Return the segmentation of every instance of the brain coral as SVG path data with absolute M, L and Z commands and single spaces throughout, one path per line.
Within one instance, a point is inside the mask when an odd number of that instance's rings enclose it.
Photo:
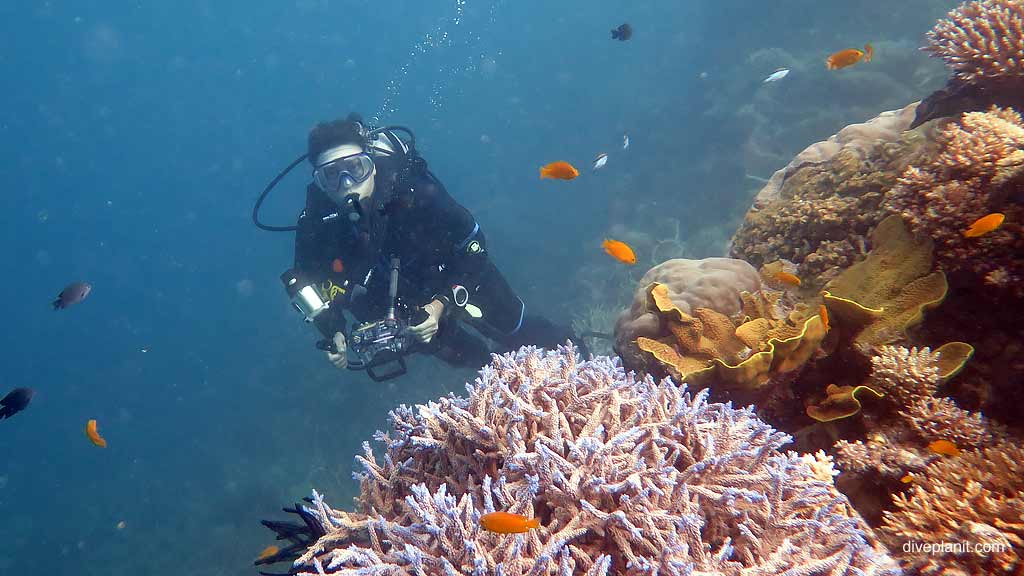
M 615 350 L 623 359 L 627 366 L 635 369 L 643 366 L 645 359 L 635 343 L 638 337 L 657 339 L 669 334 L 657 310 L 649 305 L 649 289 L 651 284 L 658 283 L 666 287 L 669 299 L 680 311 L 689 314 L 698 308 L 706 308 L 730 317 L 740 312 L 742 307 L 741 292 L 756 292 L 760 287 L 759 273 L 749 264 L 741 260 L 726 258 L 706 258 L 701 260 L 681 259 L 668 260 L 650 269 L 641 279 L 636 288 L 630 308 L 620 314 L 615 326 Z
M 705 391 L 693 396 L 669 381 L 638 380 L 607 357 L 580 363 L 571 348 L 548 353 L 528 348 L 496 358 L 467 389 L 468 398 L 450 397 L 392 412 L 390 432 L 377 434 L 385 446 L 380 459 L 366 445 L 357 513 L 331 510 L 317 493 L 302 515 L 320 537 L 294 562 L 293 571 L 300 574 L 485 575 L 590 575 L 689 574 L 744 576 L 776 574 L 899 574 L 892 560 L 872 544 L 870 532 L 832 485 L 833 468 L 829 459 L 779 451 L 789 438 L 757 419 L 751 410 L 707 403 Z M 522 534 L 495 534 L 479 528 L 481 514 L 501 509 L 539 519 L 541 527 Z

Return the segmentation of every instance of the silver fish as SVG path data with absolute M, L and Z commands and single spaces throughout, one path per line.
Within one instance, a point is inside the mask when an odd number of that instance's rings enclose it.
M 606 165 L 609 156 L 605 153 L 599 153 L 596 157 L 593 163 L 593 170 L 597 170 L 601 168 Z
M 623 150 L 628 149 L 630 144 L 630 140 L 628 134 L 623 134 L 623 144 L 622 146 Z
M 83 301 L 89 294 L 92 288 L 91 284 L 83 282 L 74 282 L 65 287 L 64 289 L 52 303 L 54 310 L 63 309 Z
M 790 71 L 788 68 L 781 68 L 773 73 L 763 80 L 763 83 L 767 83 L 776 82 L 786 77 Z

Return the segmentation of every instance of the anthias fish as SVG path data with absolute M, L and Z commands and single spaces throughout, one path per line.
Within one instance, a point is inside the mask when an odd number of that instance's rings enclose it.
M 617 260 L 626 264 L 635 265 L 637 261 L 635 254 L 631 247 L 627 243 L 612 239 L 605 239 L 602 243 L 602 247 L 605 252 Z
M 257 561 L 264 560 L 271 557 L 275 556 L 280 550 L 278 546 L 273 545 L 269 545 L 262 550 L 259 554 L 256 559 Z
M 540 168 L 540 179 L 546 178 L 566 180 L 571 180 L 577 177 L 579 174 L 578 170 L 571 164 L 565 161 L 555 161 Z
M 773 279 L 785 286 L 794 287 L 798 287 L 801 285 L 801 281 L 799 277 L 791 273 L 783 271 L 780 271 L 773 274 Z
M 107 445 L 107 441 L 99 434 L 97 427 L 97 421 L 94 419 L 90 419 L 87 423 L 85 431 L 87 436 L 93 444 L 104 449 Z
M 865 50 L 863 51 L 855 48 L 851 48 L 839 51 L 832 54 L 826 59 L 826 67 L 830 70 L 834 70 L 844 68 L 855 64 L 863 59 L 866 62 L 870 62 L 873 56 L 873 48 L 870 43 L 865 45 Z
M 1005 220 L 1005 215 L 1001 213 L 991 213 L 974 221 L 967 230 L 964 231 L 964 236 L 970 238 L 982 236 L 999 228 Z
M 624 23 L 616 28 L 611 30 L 611 37 L 616 40 L 623 41 L 627 41 L 631 39 L 633 32 L 631 25 L 627 23 Z
M 505 534 L 516 533 L 524 533 L 531 529 L 540 527 L 539 519 L 535 518 L 528 518 L 522 515 L 499 511 L 482 515 L 480 519 L 480 525 L 486 530 L 493 532 Z
M 89 294 L 92 288 L 91 284 L 84 282 L 73 282 L 63 289 L 56 299 L 52 303 L 54 310 L 63 309 L 83 301 Z
M 958 456 L 961 452 L 959 448 L 952 442 L 948 440 L 941 439 L 931 442 L 928 446 L 929 450 L 937 454 L 949 456 Z
M 0 402 L 0 420 L 10 417 L 26 408 L 34 395 L 34 391 L 30 388 L 24 387 L 19 387 L 8 393 Z

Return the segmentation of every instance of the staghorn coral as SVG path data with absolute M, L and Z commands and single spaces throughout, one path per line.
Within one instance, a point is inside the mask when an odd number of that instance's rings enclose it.
M 914 485 L 909 492 L 897 495 L 894 501 L 895 509 L 885 513 L 879 534 L 907 568 L 917 574 L 931 575 L 1020 574 L 1024 567 L 1024 449 L 1012 443 L 1001 443 L 991 447 L 965 452 L 956 458 L 941 459 L 914 476 Z M 921 547 L 945 545 L 937 550 L 925 550 Z
M 939 21 L 928 34 L 929 45 L 924 50 L 943 59 L 954 72 L 955 77 L 964 81 L 974 83 L 1011 76 L 1024 76 L 1024 3 L 1020 0 L 984 0 L 964 3 L 948 13 L 948 19 Z
M 777 260 L 789 260 L 799 266 L 801 278 L 808 289 L 819 288 L 867 252 L 867 233 L 886 215 L 879 207 L 885 193 L 907 167 L 929 152 L 936 133 L 935 122 L 907 132 L 917 105 L 912 104 L 899 111 L 885 112 L 865 123 L 848 126 L 828 140 L 808 147 L 784 168 L 776 172 L 758 195 L 732 240 L 730 255 L 748 261 L 757 266 Z
M 951 441 L 961 449 L 978 449 L 991 446 L 1005 438 L 1005 431 L 977 414 L 963 410 L 948 398 L 936 396 L 943 369 L 948 375 L 957 372 L 947 367 L 955 362 L 954 357 L 940 361 L 941 351 L 960 358 L 962 364 L 970 357 L 962 347 L 954 346 L 933 351 L 928 348 L 907 348 L 899 346 L 882 346 L 871 359 L 872 367 L 868 386 L 885 395 L 873 403 L 872 409 L 862 412 L 866 440 L 839 440 L 834 447 L 836 462 L 842 473 L 837 482 L 866 518 L 876 518 L 888 504 L 888 496 L 903 485 L 899 480 L 909 474 L 917 474 L 942 457 L 928 449 L 928 444 L 939 439 Z
M 948 124 L 941 134 L 939 153 L 926 162 L 908 168 L 885 198 L 883 207 L 892 212 L 902 214 L 915 232 L 930 235 L 935 241 L 937 258 L 941 266 L 949 273 L 965 273 L 974 279 L 972 283 L 1001 287 L 1023 294 L 1024 262 L 1024 228 L 1019 224 L 1024 218 L 1024 124 L 1019 114 L 1013 110 L 993 108 L 988 111 L 967 113 L 957 122 Z M 962 233 L 973 221 L 992 212 L 1006 213 L 1006 224 L 983 237 L 969 238 Z
M 392 431 L 378 434 L 386 449 L 379 459 L 366 445 L 360 482 L 359 513 L 331 511 L 317 493 L 303 512 L 324 535 L 295 561 L 293 571 L 302 574 L 505 574 L 689 574 L 751 576 L 774 574 L 896 574 L 900 573 L 832 485 L 833 470 L 828 459 L 778 451 L 789 438 L 757 419 L 750 410 L 708 403 L 706 391 L 692 396 L 670 381 L 638 380 L 607 357 L 580 363 L 571 347 L 548 353 L 527 347 L 516 353 L 496 357 L 467 388 L 468 398 L 447 397 L 423 406 L 397 408 L 391 415 Z M 539 518 L 543 527 L 518 536 L 481 531 L 480 514 L 500 509 Z

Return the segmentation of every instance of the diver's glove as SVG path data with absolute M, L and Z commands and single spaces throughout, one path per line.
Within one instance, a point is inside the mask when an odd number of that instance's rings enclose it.
M 438 330 L 441 317 L 444 310 L 444 304 L 437 300 L 433 300 L 422 308 L 427 312 L 428 318 L 421 323 L 410 327 L 409 331 L 416 340 L 424 344 L 429 343 L 436 334 Z
M 326 353 L 327 358 L 331 364 L 340 369 L 346 368 L 348 364 L 346 341 L 344 334 L 340 332 L 336 332 L 333 338 L 333 342 L 337 351 L 337 354 L 327 350 Z

